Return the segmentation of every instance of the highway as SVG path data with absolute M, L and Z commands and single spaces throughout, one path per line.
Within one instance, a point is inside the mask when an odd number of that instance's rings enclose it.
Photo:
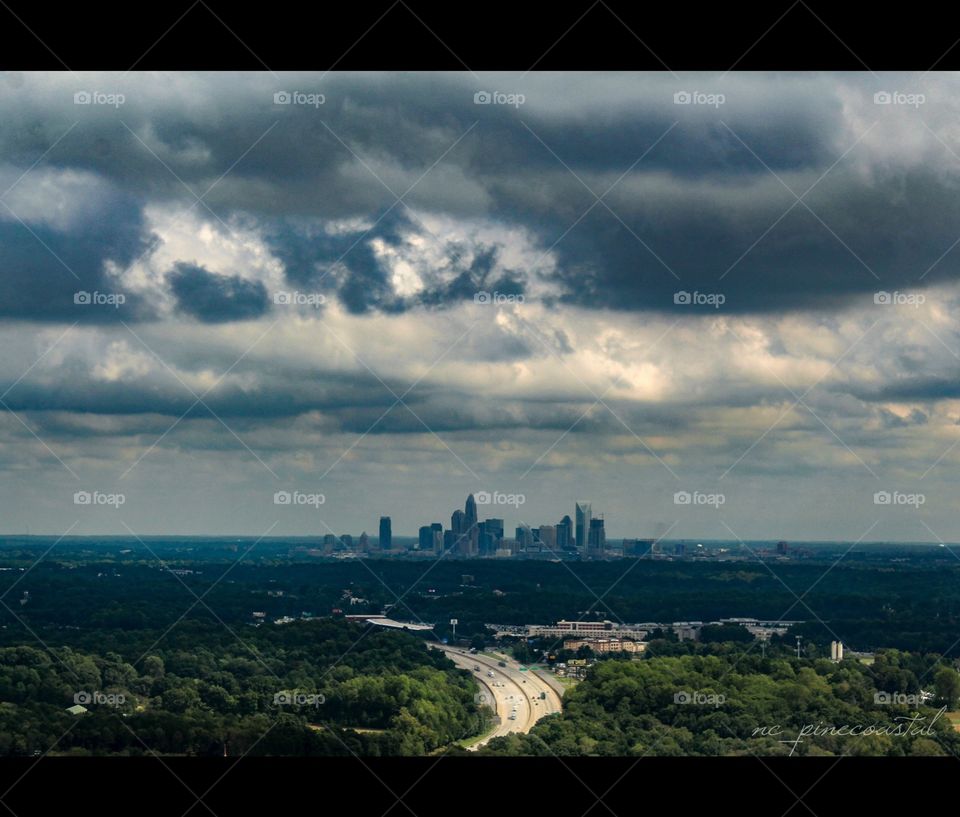
M 475 750 L 493 738 L 516 732 L 528 732 L 539 719 L 549 714 L 561 711 L 562 705 L 559 695 L 544 681 L 529 671 L 520 671 L 518 662 L 505 656 L 501 660 L 507 665 L 501 668 L 497 659 L 438 644 L 430 644 L 431 648 L 443 650 L 458 666 L 471 672 L 489 697 L 500 721 L 496 729 L 482 740 L 470 747 Z M 516 706 L 516 720 L 509 719 Z M 480 666 L 480 672 L 474 671 L 474 666 Z

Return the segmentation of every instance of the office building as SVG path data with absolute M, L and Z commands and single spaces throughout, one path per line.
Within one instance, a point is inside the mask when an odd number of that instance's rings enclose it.
M 381 516 L 379 527 L 379 546 L 382 551 L 390 550 L 392 547 L 392 535 L 391 518 L 388 516 Z
M 604 525 L 604 521 L 602 517 L 590 518 L 587 546 L 587 556 L 591 558 L 603 558 L 606 548 L 606 542 Z
M 591 503 L 577 501 L 575 509 L 576 526 L 575 531 L 575 544 L 576 548 L 581 554 L 585 554 L 587 547 L 591 516 Z
M 459 535 L 453 530 L 446 530 L 443 534 L 442 543 L 443 551 L 446 552 L 455 548 Z
M 432 527 L 428 525 L 419 527 L 417 549 L 421 551 L 427 551 L 429 552 L 434 550 L 434 531 Z
M 557 544 L 556 527 L 548 525 L 542 525 L 539 529 L 539 540 L 543 550 L 553 551 L 557 551 Z
M 464 532 L 468 540 L 466 550 L 469 555 L 476 555 L 478 550 L 479 533 L 477 507 L 474 495 L 470 494 L 467 498 L 465 505 L 464 522 L 465 527 Z

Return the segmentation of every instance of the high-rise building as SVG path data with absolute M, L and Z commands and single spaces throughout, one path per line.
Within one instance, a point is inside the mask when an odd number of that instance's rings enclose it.
M 517 552 L 523 552 L 533 549 L 533 535 L 531 529 L 528 525 L 522 525 L 516 528 L 515 535 L 517 546 Z
M 476 555 L 478 551 L 479 533 L 477 507 L 474 495 L 470 494 L 467 498 L 465 505 L 465 533 L 468 539 L 467 552 L 470 555 Z
M 580 553 L 585 555 L 587 549 L 591 518 L 591 503 L 577 501 L 575 509 L 576 526 L 575 533 L 575 546 Z
M 433 551 L 434 531 L 432 527 L 428 525 L 429 526 L 420 526 L 418 534 L 418 542 L 417 549 L 421 551 Z
M 542 525 L 539 529 L 539 538 L 541 545 L 544 550 L 553 551 L 557 549 L 557 541 L 556 527 L 548 525 Z
M 344 534 L 339 537 L 339 540 L 345 550 L 353 550 L 353 539 L 352 535 L 348 534 Z
M 432 549 L 434 553 L 439 554 L 443 552 L 444 548 L 444 532 L 442 524 L 437 522 L 431 524 L 432 538 Z
M 465 519 L 468 529 L 471 527 L 476 525 L 478 521 L 477 508 L 475 498 L 473 494 L 469 494 L 465 504 Z
M 571 550 L 573 547 L 573 527 L 572 522 L 569 516 L 565 515 L 561 521 L 556 525 L 556 545 L 558 550 L 563 551 Z
M 392 549 L 392 533 L 391 518 L 388 516 L 381 516 L 379 526 L 379 548 L 383 551 Z
M 446 530 L 443 534 L 442 545 L 444 553 L 445 552 L 455 549 L 459 535 L 453 530 Z
M 368 535 L 365 531 L 361 533 L 358 542 L 358 547 L 359 551 L 364 552 L 369 552 L 369 539 Z
M 499 544 L 503 537 L 504 520 L 497 518 L 491 518 L 479 523 L 478 551 L 478 555 L 483 556 L 493 556 L 499 547 Z
M 587 545 L 587 556 L 593 558 L 602 558 L 605 552 L 606 541 L 603 516 L 596 518 L 591 518 L 590 522 Z
M 459 537 L 466 529 L 465 524 L 465 512 L 459 509 L 454 511 L 451 517 L 451 529 L 455 535 Z

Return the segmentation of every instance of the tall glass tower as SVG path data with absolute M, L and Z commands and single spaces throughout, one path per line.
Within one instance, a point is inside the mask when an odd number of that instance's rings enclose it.
M 392 546 L 392 533 L 391 518 L 388 516 L 381 516 L 379 526 L 379 546 L 381 550 L 389 550 Z
M 576 521 L 575 535 L 576 539 L 576 548 L 581 554 L 585 554 L 587 548 L 591 517 L 591 503 L 578 501 L 576 505 L 575 517 Z

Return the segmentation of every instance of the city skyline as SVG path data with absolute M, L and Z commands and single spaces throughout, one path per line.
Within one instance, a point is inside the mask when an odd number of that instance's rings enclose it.
M 408 535 L 471 492 L 524 496 L 523 515 L 555 523 L 584 495 L 606 511 L 604 535 L 692 538 L 960 541 L 954 506 L 960 461 L 960 345 L 955 186 L 960 168 L 952 142 L 960 78 L 934 72 L 926 75 L 760 74 L 479 74 L 177 74 L 27 74 L 4 78 L 0 168 L 0 344 L 0 532 L 60 535 L 324 535 L 325 529 L 376 530 L 375 507 Z M 278 490 L 323 498 L 323 503 L 275 505 Z M 676 493 L 721 499 L 677 503 Z M 76 502 L 76 494 L 115 500 Z

